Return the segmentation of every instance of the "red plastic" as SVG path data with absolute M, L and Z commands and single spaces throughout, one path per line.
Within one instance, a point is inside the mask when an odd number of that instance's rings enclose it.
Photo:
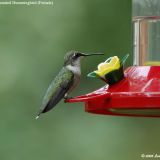
M 109 86 L 107 85 L 91 93 L 73 98 L 68 100 L 67 102 L 84 102 L 85 104 L 85 111 L 98 114 L 115 115 L 139 116 L 152 117 L 160 117 L 160 66 L 132 66 L 134 67 L 130 67 L 125 70 L 125 78 L 119 82 L 113 85 Z

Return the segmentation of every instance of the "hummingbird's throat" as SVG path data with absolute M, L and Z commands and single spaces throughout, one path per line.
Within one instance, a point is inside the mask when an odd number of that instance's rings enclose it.
M 74 74 L 81 75 L 81 69 L 80 65 L 78 66 L 79 65 L 74 66 L 70 65 L 67 65 L 66 68 L 74 73 Z

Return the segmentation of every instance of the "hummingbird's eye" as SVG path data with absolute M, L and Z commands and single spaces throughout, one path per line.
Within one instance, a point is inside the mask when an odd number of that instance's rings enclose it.
M 73 58 L 73 59 L 77 59 L 78 58 L 78 54 L 76 53 L 74 53 Z

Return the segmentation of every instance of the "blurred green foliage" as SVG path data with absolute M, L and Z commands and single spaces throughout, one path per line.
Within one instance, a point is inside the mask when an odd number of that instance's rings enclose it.
M 50 112 L 45 114 L 37 121 L 34 119 L 41 103 L 44 94 L 49 84 L 62 66 L 64 54 L 69 50 L 76 50 L 90 52 L 104 52 L 106 56 L 92 57 L 84 59 L 82 63 L 82 69 L 83 77 L 80 85 L 74 92 L 72 96 L 83 94 L 94 90 L 105 84 L 97 79 L 90 79 L 86 78 L 86 74 L 93 70 L 102 61 L 112 55 L 118 55 L 122 56 L 128 53 L 132 54 L 131 45 L 131 0 L 67 0 L 54 0 L 54 6 L 0 6 L 0 107 L 0 143 L 0 160 L 54 160 L 107 160 L 105 159 L 114 160 L 129 160 L 141 159 L 141 153 L 158 153 L 160 146 L 158 142 L 160 131 L 159 127 L 160 123 L 159 119 L 116 117 L 90 114 L 84 112 L 83 104 L 65 104 L 61 102 Z M 132 55 L 129 60 L 127 65 L 131 64 Z

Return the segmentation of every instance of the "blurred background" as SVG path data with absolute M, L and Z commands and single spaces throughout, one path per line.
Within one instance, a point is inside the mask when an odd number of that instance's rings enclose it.
M 41 104 L 42 99 L 49 84 L 61 68 L 63 64 L 63 58 L 66 52 L 72 49 L 87 52 L 104 52 L 106 56 L 92 57 L 84 59 L 82 63 L 82 78 L 80 86 L 73 92 L 71 96 L 76 96 L 93 91 L 104 85 L 100 80 L 86 78 L 86 74 L 95 69 L 98 63 L 102 62 L 111 55 L 124 56 L 127 52 L 131 55 L 127 65 L 132 64 L 131 0 L 67 0 L 54 0 L 54 6 L 14 6 L 0 6 L 0 109 L 0 160 L 28 160 L 32 159 L 37 160 L 51 160 L 55 159 L 64 160 L 104 160 L 108 159 L 113 160 L 134 160 L 141 159 L 141 154 L 152 153 L 158 153 L 160 145 L 158 141 L 160 132 L 160 119 L 148 118 L 119 117 L 89 114 L 84 112 L 84 104 L 81 103 L 67 104 L 60 102 L 52 111 L 42 115 L 37 121 L 35 117 Z

